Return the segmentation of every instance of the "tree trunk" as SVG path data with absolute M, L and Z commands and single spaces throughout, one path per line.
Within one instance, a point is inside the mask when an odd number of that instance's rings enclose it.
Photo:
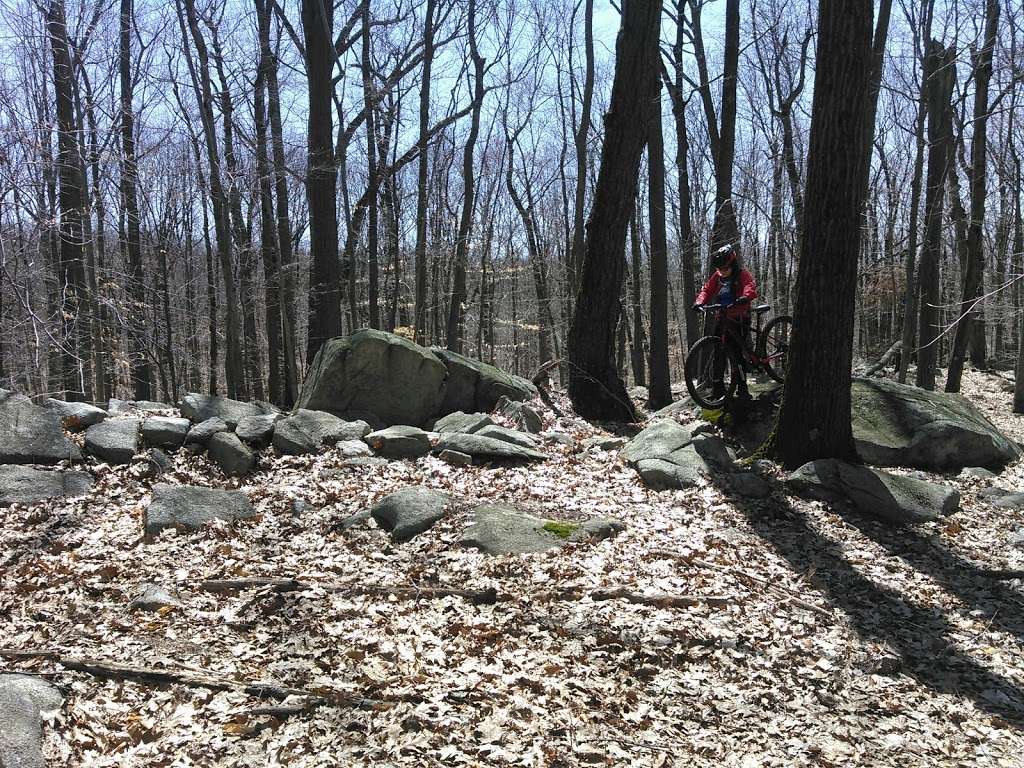
M 941 332 L 938 310 L 940 299 L 938 263 L 941 247 L 944 191 L 953 156 L 950 100 L 955 80 L 955 49 L 945 50 L 937 41 L 929 41 L 925 61 L 925 80 L 928 85 L 928 134 L 929 144 L 925 212 L 925 234 L 920 263 L 920 301 L 919 342 L 916 385 L 925 389 L 934 390 L 938 338 Z
M 310 274 L 307 361 L 311 363 L 322 343 L 342 333 L 340 270 L 338 260 L 338 243 L 335 158 L 333 149 L 332 82 L 335 54 L 332 36 L 334 11 L 326 11 L 328 4 L 321 0 L 301 0 L 301 13 L 306 53 L 306 64 L 309 98 L 308 133 L 308 164 L 306 184 L 309 211 L 311 270 Z
M 568 294 L 574 298 L 579 284 L 579 277 L 585 249 L 585 208 L 587 173 L 587 143 L 590 129 L 595 73 L 595 61 L 593 39 L 593 0 L 585 0 L 583 9 L 584 17 L 585 66 L 584 83 L 579 124 L 574 135 L 576 158 L 576 182 L 574 204 L 573 233 L 572 248 L 567 278 L 569 283 Z
M 653 88 L 655 96 L 648 106 L 646 123 L 649 191 L 648 195 L 650 234 L 650 355 L 649 362 L 650 380 L 647 407 L 652 411 L 660 409 L 672 403 L 668 346 L 668 264 L 665 201 L 665 176 L 659 68 L 656 63 L 650 74 L 654 82 Z
M 630 220 L 630 237 L 632 260 L 631 268 L 632 276 L 632 300 L 633 318 L 632 351 L 631 357 L 634 383 L 638 386 L 646 386 L 646 370 L 645 339 L 642 306 L 642 269 L 641 248 L 636 210 Z
M 822 0 L 819 6 L 817 60 L 809 142 L 804 232 L 786 382 L 774 443 L 775 453 L 788 469 L 818 458 L 857 459 L 851 424 L 850 390 L 854 313 L 862 214 L 870 152 L 863 133 L 869 128 L 863 112 L 868 108 L 872 33 L 872 3 L 868 0 Z
M 434 16 L 437 0 L 427 0 L 425 13 L 423 67 L 420 91 L 417 185 L 416 234 L 414 263 L 415 281 L 414 310 L 414 329 L 415 341 L 421 344 L 425 342 L 427 319 L 427 190 L 429 159 L 427 145 L 429 132 L 431 75 L 434 53 Z
M 992 60 L 998 26 L 1000 7 L 998 0 L 987 0 L 983 44 L 981 50 L 973 56 L 975 88 L 973 112 L 973 130 L 970 171 L 970 215 L 967 234 L 967 258 L 963 278 L 963 288 L 958 322 L 955 330 L 945 390 L 949 392 L 959 392 L 964 361 L 972 336 L 974 318 L 980 314 L 977 305 L 981 290 L 984 264 L 983 241 L 983 230 L 987 188 L 987 129 L 989 105 L 989 87 L 993 67 Z M 984 345 L 982 343 L 981 368 L 985 365 Z
M 626 232 L 637 189 L 639 164 L 645 141 L 643 133 L 635 130 L 635 115 L 645 113 L 649 102 L 656 97 L 652 74 L 660 56 L 658 46 L 661 12 L 661 0 L 623 0 L 622 21 L 616 44 L 616 64 L 609 109 L 605 117 L 605 131 L 600 167 L 587 229 L 586 248 L 576 309 L 569 334 L 568 344 L 570 363 L 569 394 L 575 409 L 584 418 L 632 422 L 637 416 L 615 367 L 614 351 L 616 326 L 619 318 Z

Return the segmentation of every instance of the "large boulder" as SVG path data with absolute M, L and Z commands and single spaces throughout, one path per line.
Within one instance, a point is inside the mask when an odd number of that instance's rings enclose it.
M 33 404 L 27 397 L 0 390 L 0 464 L 54 464 L 63 460 L 81 461 L 81 452 L 64 434 L 60 418 L 56 413 Z
M 78 402 L 68 402 L 51 398 L 49 398 L 42 403 L 45 408 L 57 414 L 61 421 L 64 428 L 74 432 L 85 429 L 104 420 L 108 415 L 107 411 L 88 403 Z
M 240 420 L 234 431 L 241 440 L 258 445 L 268 444 L 272 438 L 276 423 L 282 416 L 279 412 L 247 416 Z
M 624 526 L 620 521 L 609 518 L 596 518 L 582 522 L 548 520 L 536 517 L 512 506 L 496 504 L 482 504 L 472 510 L 470 523 L 462 537 L 460 545 L 478 549 L 487 554 L 517 554 L 541 552 L 564 545 L 569 542 L 594 541 L 610 537 L 623 530 Z
M 88 492 L 93 482 L 91 475 L 87 472 L 73 471 L 42 470 L 16 465 L 0 465 L 0 507 L 8 507 L 13 503 L 30 504 L 55 498 L 81 496 Z
M 786 480 L 786 485 L 797 494 L 828 501 L 846 500 L 862 513 L 896 525 L 912 524 L 930 521 L 954 512 L 959 508 L 960 495 L 955 489 L 910 477 L 897 475 L 834 459 L 824 459 L 810 462 L 795 470 Z
M 540 461 L 548 459 L 548 455 L 534 449 L 491 437 L 485 437 L 477 434 L 455 433 L 448 433 L 441 436 L 434 448 L 434 452 L 438 454 L 448 450 L 469 455 L 476 459 L 491 460 L 534 461 Z
M 0 764 L 3 768 L 45 768 L 46 764 L 43 753 L 43 735 L 42 731 L 43 715 L 60 709 L 64 699 L 57 688 L 40 677 L 16 674 L 1 674 L 0 679 Z
M 300 408 L 290 415 L 278 421 L 275 425 L 273 444 L 280 452 L 290 455 L 302 455 L 319 452 L 324 445 L 331 445 L 341 442 L 360 440 L 370 432 L 370 426 L 364 421 L 345 421 L 330 413 Z
M 734 472 L 733 460 L 724 442 L 717 436 L 704 432 L 706 425 L 695 424 L 681 425 L 673 421 L 664 420 L 656 422 L 638 434 L 621 450 L 620 458 L 635 467 L 645 484 L 655 490 L 686 488 L 699 484 L 701 479 L 715 472 Z
M 438 413 L 444 399 L 447 371 L 443 363 L 429 350 L 399 336 L 376 330 L 363 329 L 349 336 L 330 339 L 320 347 L 305 379 L 297 406 L 303 409 L 324 411 L 348 418 L 362 418 L 371 413 L 385 426 L 405 424 L 419 426 Z
M 496 367 L 445 349 L 434 348 L 433 352 L 446 365 L 448 376 L 440 412 L 445 414 L 457 411 L 471 412 L 476 411 L 490 412 L 504 395 L 511 401 L 527 401 L 537 394 L 537 389 L 532 383 L 520 377 L 509 374 Z
M 886 380 L 857 378 L 853 380 L 852 393 L 853 430 L 859 455 L 866 463 L 879 466 L 905 466 L 931 470 L 959 469 L 966 466 L 1000 467 L 1020 456 L 1020 449 L 994 426 L 977 408 L 961 395 L 928 391 Z
M 175 449 L 180 448 L 184 443 L 192 423 L 187 418 L 156 416 L 150 416 L 142 423 L 142 436 L 147 446 L 152 447 Z
M 103 421 L 88 428 L 85 434 L 85 447 L 91 454 L 111 464 L 128 464 L 139 451 L 139 434 L 140 422 L 136 417 Z
M 397 543 L 405 542 L 430 528 L 450 511 L 454 500 L 449 494 L 418 487 L 408 487 L 383 497 L 370 510 L 370 514 L 381 528 L 390 533 L 392 540 Z
M 181 402 L 180 409 L 182 415 L 194 423 L 199 423 L 214 417 L 218 417 L 224 420 L 233 430 L 243 418 L 263 413 L 262 409 L 256 404 L 243 402 L 224 397 L 195 393 L 188 393 Z
M 147 536 L 153 536 L 167 528 L 177 528 L 183 530 L 195 530 L 214 520 L 234 521 L 254 517 L 256 513 L 245 493 L 238 491 L 208 488 L 196 486 L 178 486 L 159 484 L 153 487 L 153 497 L 144 514 L 144 528 Z

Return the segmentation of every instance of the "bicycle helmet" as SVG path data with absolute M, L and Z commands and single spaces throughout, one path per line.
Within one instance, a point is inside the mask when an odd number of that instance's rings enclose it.
M 726 244 L 714 252 L 712 261 L 713 265 L 716 269 L 724 268 L 735 263 L 738 256 L 736 248 L 731 244 Z

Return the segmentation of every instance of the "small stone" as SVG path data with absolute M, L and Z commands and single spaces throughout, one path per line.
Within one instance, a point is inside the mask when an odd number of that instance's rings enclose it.
M 439 454 L 439 458 L 450 465 L 459 467 L 472 465 L 472 456 L 455 450 L 444 450 Z
M 129 606 L 129 610 L 136 611 L 156 612 L 164 608 L 176 608 L 181 606 L 180 600 L 168 590 L 160 586 L 152 584 L 143 584 L 139 595 L 133 599 Z
M 187 434 L 185 441 L 186 446 L 193 445 L 202 447 L 207 445 L 213 435 L 222 432 L 229 431 L 230 427 L 226 421 L 219 417 L 212 417 L 191 427 Z
M 959 473 L 959 477 L 964 478 L 991 479 L 997 477 L 996 473 L 982 467 L 966 467 Z
M 382 498 L 371 508 L 370 513 L 380 527 L 391 534 L 392 541 L 399 543 L 407 541 L 431 528 L 434 524 L 445 516 L 451 508 L 454 499 L 447 494 L 421 487 L 411 487 L 397 491 Z
M 375 468 L 387 466 L 390 462 L 383 457 L 367 456 L 358 456 L 346 459 L 342 462 L 342 466 L 346 468 Z
M 369 433 L 364 439 L 377 455 L 392 459 L 418 458 L 429 453 L 431 446 L 428 434 L 423 430 L 416 427 L 400 425 Z
M 156 416 L 151 416 L 142 423 L 142 438 L 149 447 L 166 448 L 173 450 L 181 447 L 184 443 L 192 423 L 187 419 L 183 418 Z
M 585 451 L 616 451 L 620 449 L 627 443 L 627 439 L 623 437 L 613 436 L 604 436 L 600 435 L 584 440 L 582 444 Z
M 531 433 L 540 433 L 543 428 L 543 420 L 536 410 L 525 403 L 513 400 L 503 395 L 498 400 L 494 410 L 513 421 L 522 430 Z
M 240 477 L 249 473 L 255 465 L 255 454 L 232 432 L 224 431 L 213 435 L 208 444 L 208 453 L 211 459 L 219 465 L 227 476 Z
M 575 439 L 570 435 L 566 433 L 558 431 L 541 433 L 539 436 L 546 442 L 564 446 L 570 447 L 575 445 Z
M 1007 493 L 997 498 L 992 505 L 1001 509 L 1020 510 L 1024 509 L 1024 493 Z
M 129 464 L 139 449 L 139 420 L 134 418 L 106 420 L 86 429 L 85 446 L 88 451 L 99 458 L 111 464 Z
M 144 477 L 157 477 L 174 469 L 174 461 L 165 452 L 158 448 L 152 448 L 142 456 L 146 466 Z
M 67 402 L 50 398 L 43 402 L 43 407 L 57 414 L 61 421 L 64 428 L 70 431 L 80 431 L 100 422 L 107 418 L 108 414 L 106 410 L 87 403 L 77 402 Z

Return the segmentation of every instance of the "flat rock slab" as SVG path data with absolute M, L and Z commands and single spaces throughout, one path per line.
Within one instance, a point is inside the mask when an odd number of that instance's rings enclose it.
M 343 442 L 360 440 L 370 432 L 370 426 L 364 421 L 345 421 L 330 413 L 300 408 L 290 415 L 283 418 L 276 423 L 273 438 L 273 445 L 282 453 L 289 455 L 302 455 L 319 452 L 323 446 Z
M 429 529 L 450 511 L 455 500 L 448 494 L 424 488 L 410 487 L 398 491 L 382 498 L 370 509 L 370 514 L 381 528 L 390 533 L 392 540 L 397 543 L 402 543 Z
M 583 441 L 582 446 L 585 451 L 616 451 L 622 449 L 628 442 L 627 438 L 614 436 L 596 436 Z
M 1002 433 L 971 403 L 961 395 L 928 391 L 886 380 L 855 378 L 851 389 L 853 433 L 860 458 L 867 463 L 878 466 L 904 466 L 930 470 L 946 470 L 966 467 L 1000 467 L 1020 456 L 1020 448 Z
M 549 459 L 548 455 L 537 450 L 489 437 L 485 437 L 476 434 L 450 433 L 442 436 L 433 449 L 437 454 L 446 450 L 450 450 L 470 455 L 475 459 L 498 460 L 542 461 Z
M 15 674 L 1 674 L 0 679 L 0 765 L 4 768 L 45 768 L 46 764 L 43 755 L 43 738 L 42 727 L 43 713 L 59 710 L 63 703 L 63 698 L 57 688 L 38 677 Z
M 65 436 L 60 418 L 55 412 L 35 405 L 25 396 L 8 393 L 0 395 L 0 464 L 54 464 L 64 460 L 81 461 L 81 451 Z
M 273 436 L 276 422 L 283 417 L 280 413 L 267 413 L 263 414 L 246 416 L 239 421 L 235 429 L 235 434 L 243 441 L 259 445 L 268 445 Z
M 459 467 L 472 465 L 473 460 L 471 455 L 452 450 L 442 450 L 438 456 L 441 460 L 450 465 Z
M 192 486 L 177 486 L 158 484 L 153 487 L 153 497 L 144 514 L 144 526 L 146 535 L 153 536 L 167 528 L 175 528 L 188 531 L 197 529 L 214 520 L 233 521 L 252 518 L 256 513 L 245 493 L 238 491 Z
M 61 421 L 64 428 L 70 431 L 77 431 L 85 429 L 106 419 L 109 413 L 105 410 L 87 403 L 62 401 L 50 398 L 43 402 L 43 407 L 52 412 L 57 414 Z
M 500 426 L 494 425 L 483 428 L 474 434 L 503 441 L 526 448 L 536 448 L 537 442 L 535 438 L 531 435 L 521 431 Z
M 187 393 L 179 406 L 182 415 L 194 423 L 199 423 L 214 417 L 222 418 L 232 429 L 246 416 L 258 415 L 264 412 L 257 404 L 243 402 L 225 397 L 195 393 Z
M 364 439 L 377 455 L 393 459 L 416 458 L 423 456 L 430 452 L 431 448 L 430 438 L 427 432 L 417 427 L 399 425 L 390 427 L 367 434 Z
M 959 507 L 960 495 L 955 489 L 910 477 L 896 475 L 868 467 L 832 459 L 811 461 L 796 470 L 786 480 L 786 485 L 798 494 L 827 501 L 846 500 L 862 513 L 895 525 L 904 525 L 925 522 L 954 513 Z
M 16 465 L 0 465 L 0 507 L 8 507 L 13 504 L 31 504 L 55 498 L 72 497 L 84 495 L 88 492 L 93 482 L 92 476 L 88 472 L 74 471 L 42 470 Z
M 214 435 L 221 432 L 229 431 L 230 427 L 226 421 L 220 417 L 212 417 L 206 420 L 192 426 L 187 433 L 185 441 L 185 445 L 194 445 L 205 446 Z
M 1003 509 L 1020 510 L 1024 509 L 1024 493 L 1014 493 L 1008 492 L 999 496 L 992 501 L 993 506 Z
M 140 421 L 135 418 L 106 420 L 87 429 L 85 435 L 85 447 L 89 453 L 111 464 L 128 464 L 139 451 L 140 443 L 139 433 Z
M 621 450 L 620 457 L 635 467 L 646 485 L 655 490 L 675 489 L 695 486 L 704 478 L 716 472 L 734 472 L 733 458 L 722 439 L 706 432 L 706 425 L 698 424 L 681 425 L 673 421 L 664 420 L 656 422 L 642 431 Z
M 465 531 L 460 542 L 462 546 L 478 549 L 488 554 L 517 554 L 541 552 L 563 546 L 567 543 L 602 539 L 614 535 L 625 528 L 620 521 L 609 518 L 596 518 L 583 522 L 576 522 L 545 520 L 508 505 L 482 504 L 472 510 L 471 522 Z
M 213 435 L 208 444 L 208 456 L 219 465 L 226 475 L 234 477 L 241 477 L 252 471 L 256 462 L 255 455 L 251 449 L 240 440 L 236 434 L 228 431 L 224 431 Z
M 191 426 L 191 422 L 187 418 L 175 417 L 151 416 L 142 423 L 142 437 L 147 446 L 152 447 L 174 449 L 180 448 L 184 443 Z
M 529 400 L 537 394 L 537 389 L 531 382 L 483 362 L 445 349 L 435 347 L 431 350 L 443 363 L 447 370 L 447 380 L 440 413 L 445 414 L 460 410 L 464 412 L 488 412 L 494 409 L 502 397 L 515 401 Z
M 462 411 L 456 411 L 434 421 L 432 431 L 439 433 L 455 432 L 460 433 L 476 433 L 483 428 L 495 424 L 489 415 L 484 413 L 466 413 Z
M 108 402 L 108 410 L 110 414 L 155 413 L 169 410 L 173 410 L 173 407 L 165 403 L 145 400 L 122 400 L 115 398 L 110 398 Z

